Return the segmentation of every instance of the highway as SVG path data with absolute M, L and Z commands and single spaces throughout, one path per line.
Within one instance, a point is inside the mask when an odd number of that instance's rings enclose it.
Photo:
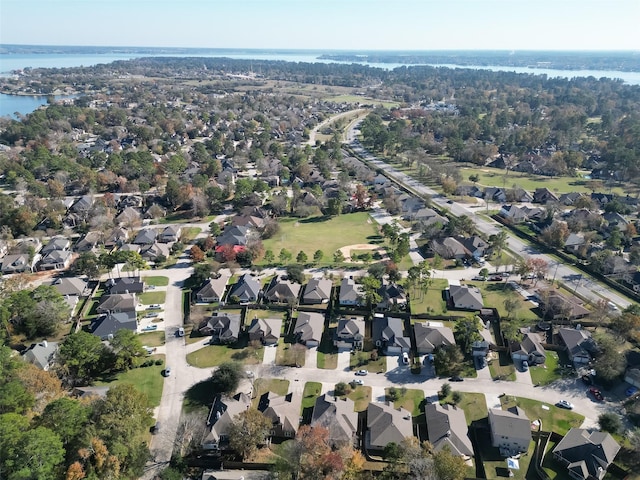
M 371 165 L 384 171 L 387 176 L 399 184 L 423 197 L 430 197 L 431 201 L 440 208 L 449 210 L 454 216 L 466 215 L 473 220 L 478 231 L 482 234 L 488 236 L 499 232 L 501 228 L 499 224 L 485 217 L 477 215 L 477 210 L 463 204 L 451 201 L 434 190 L 419 181 L 396 169 L 365 150 L 357 139 L 359 121 L 354 121 L 348 126 L 347 139 L 354 152 Z M 604 299 L 612 302 L 622 309 L 628 307 L 632 302 L 614 291 L 598 283 L 591 277 L 539 251 L 534 247 L 509 234 L 508 241 L 508 248 L 515 254 L 521 257 L 541 258 L 549 264 L 549 273 L 553 272 L 553 276 L 578 295 L 595 303 Z

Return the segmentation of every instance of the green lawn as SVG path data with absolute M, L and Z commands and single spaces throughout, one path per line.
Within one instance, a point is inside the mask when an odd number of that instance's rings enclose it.
M 383 245 L 383 239 L 378 235 L 377 225 L 366 212 L 358 212 L 330 218 L 326 217 L 311 217 L 304 219 L 283 218 L 279 220 L 280 230 L 274 237 L 263 242 L 264 248 L 273 252 L 277 259 L 279 252 L 284 248 L 291 252 L 295 258 L 299 251 L 304 251 L 310 260 L 316 251 L 320 249 L 324 254 L 322 263 L 328 264 L 333 262 L 333 254 L 340 248 L 348 245 L 369 243 L 373 241 Z
M 420 409 L 420 405 L 424 399 L 424 391 L 416 389 L 396 388 L 396 394 L 398 395 L 398 399 L 394 401 L 394 408 L 403 408 L 412 413 L 412 416 L 418 416 L 423 413 Z M 385 394 L 387 398 L 389 398 L 390 392 L 390 388 L 385 388 Z
M 358 351 L 353 355 L 351 355 L 350 362 L 350 367 L 354 370 L 365 369 L 372 373 L 386 372 L 386 357 L 382 355 L 378 356 L 377 360 L 371 360 L 371 352 L 367 351 Z
M 371 387 L 365 386 L 357 386 L 349 392 L 346 396 L 354 402 L 354 411 L 359 412 L 366 410 L 372 398 L 372 391 Z
M 169 281 L 168 277 L 162 276 L 147 276 L 149 277 L 144 277 L 144 282 L 148 285 L 159 287 L 168 285 Z
M 322 383 L 318 382 L 306 382 L 304 388 L 303 392 L 302 407 L 301 405 L 302 410 L 315 406 L 316 399 L 320 396 L 322 389 Z
M 443 298 L 443 291 L 448 287 L 448 283 L 446 279 L 433 279 L 432 282 L 427 291 L 424 295 L 417 289 L 414 293 L 413 289 L 409 289 L 411 310 L 412 314 L 429 313 L 435 315 L 441 315 L 446 313 L 446 303 Z
M 488 414 L 487 403 L 486 405 L 485 395 L 481 393 L 471 393 L 464 392 L 462 395 L 462 399 L 457 406 L 465 411 L 465 417 L 469 426 L 474 421 L 487 418 Z
M 506 352 L 500 352 L 498 358 L 490 362 L 488 366 L 490 371 L 491 377 L 495 379 L 496 377 L 503 376 L 502 380 L 515 381 L 516 379 L 515 368 L 508 353 Z
M 562 378 L 561 370 L 558 367 L 558 354 L 553 351 L 547 351 L 545 364 L 530 367 L 530 372 L 532 381 L 534 384 L 545 385 L 549 384 L 556 380 Z
M 292 366 L 297 365 L 304 366 L 305 364 L 306 347 L 299 343 L 291 343 L 280 341 L 277 346 L 276 357 L 275 364 L 283 366 Z
M 182 229 L 181 237 L 180 238 L 181 242 L 185 244 L 189 243 L 196 238 L 196 236 L 200 233 L 202 229 L 198 227 L 186 227 Z
M 265 393 L 270 391 L 281 396 L 285 396 L 289 391 L 289 380 L 259 378 L 255 380 L 254 384 L 253 399 L 253 405 L 256 409 L 260 398 Z
M 145 292 L 138 295 L 139 300 L 141 304 L 146 305 L 157 304 L 161 304 L 165 302 L 166 296 L 166 292 L 162 291 L 151 291 L 149 292 Z
M 481 291 L 484 301 L 484 305 L 488 307 L 495 307 L 499 312 L 501 317 L 507 317 L 507 312 L 504 306 L 504 302 L 506 298 L 517 299 L 519 307 L 514 311 L 513 316 L 520 321 L 538 321 L 539 319 L 533 309 L 533 305 L 522 297 L 519 293 L 514 291 L 505 282 L 466 282 L 467 284 L 477 286 Z
M 499 480 L 507 478 L 506 461 L 500 456 L 498 448 L 492 446 L 489 438 L 484 441 L 480 442 L 480 449 L 487 479 L 494 479 Z M 529 464 L 534 455 L 535 447 L 535 442 L 531 441 L 527 452 L 519 457 L 519 470 L 512 470 L 513 476 L 508 478 L 515 480 L 524 480 L 538 477 L 528 476 Z
M 161 346 L 165 344 L 165 331 L 153 331 L 139 334 L 138 337 L 142 344 L 151 347 L 156 347 Z
M 338 354 L 337 349 L 333 343 L 333 336 L 335 332 L 336 323 L 332 323 L 329 328 L 326 328 L 322 335 L 321 342 L 317 350 L 317 367 L 323 369 L 337 369 Z
M 525 411 L 528 417 L 531 421 L 538 419 L 542 420 L 542 430 L 555 432 L 561 435 L 565 435 L 570 428 L 578 428 L 584 420 L 584 416 L 567 409 L 559 408 L 552 404 L 548 404 L 522 397 L 504 396 L 500 399 L 503 409 L 517 405 Z M 542 408 L 543 405 L 549 408 Z
M 135 386 L 137 390 L 147 395 L 151 407 L 159 406 L 162 393 L 163 381 L 162 370 L 164 369 L 164 355 L 154 355 L 148 358 L 163 360 L 163 365 L 154 365 L 149 367 L 137 368 L 124 372 L 120 373 L 113 378 L 106 379 L 96 382 L 96 386 L 113 386 L 118 384 L 129 383 Z
M 209 345 L 188 354 L 186 358 L 188 363 L 194 367 L 203 368 L 208 368 L 219 365 L 224 362 L 229 361 L 237 361 L 247 365 L 253 365 L 261 363 L 264 353 L 264 347 L 255 348 L 247 343 L 248 338 L 244 338 L 232 345 Z
M 507 176 L 505 170 L 501 169 L 486 167 L 472 168 L 464 167 L 459 169 L 463 179 L 468 179 L 469 176 L 474 174 L 479 175 L 478 186 L 511 188 L 515 185 L 532 193 L 537 188 L 545 187 L 557 194 L 574 192 L 591 193 L 591 190 L 587 186 L 585 180 L 577 177 L 552 177 L 536 175 L 532 175 L 518 172 L 510 172 Z M 619 195 L 626 195 L 622 187 L 616 186 L 612 189 L 612 193 L 616 193 Z

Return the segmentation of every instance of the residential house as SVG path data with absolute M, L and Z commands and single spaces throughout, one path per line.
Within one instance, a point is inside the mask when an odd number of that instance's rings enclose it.
M 293 282 L 280 276 L 275 276 L 269 284 L 264 294 L 264 298 L 269 301 L 275 303 L 286 303 L 290 301 L 298 300 L 301 288 L 301 285 Z
M 583 318 L 589 315 L 591 312 L 583 306 L 577 302 L 577 299 L 567 297 L 554 289 L 544 290 L 538 294 L 538 300 L 545 314 L 545 318 L 572 320 Z
M 119 198 L 118 203 L 118 209 L 124 209 L 128 207 L 142 208 L 144 201 L 143 197 L 140 195 L 124 195 Z
M 249 336 L 249 341 L 259 341 L 264 345 L 276 345 L 279 339 L 282 326 L 282 318 L 269 318 L 263 319 L 255 317 L 252 321 L 247 331 Z
M 58 342 L 50 342 L 44 339 L 42 342 L 32 345 L 23 355 L 23 360 L 28 362 L 45 371 L 48 371 L 55 362 L 55 358 L 58 350 Z
M 462 239 L 460 242 L 471 255 L 473 258 L 478 259 L 484 257 L 490 245 L 480 237 L 476 235 L 466 238 Z
M 533 201 L 533 197 L 530 193 L 525 190 L 521 188 L 515 188 L 507 191 L 507 200 L 510 201 L 520 202 L 524 203 Z
M 612 255 L 605 260 L 601 270 L 604 275 L 624 275 L 631 271 L 635 271 L 636 267 L 629 262 L 623 256 L 617 255 Z
M 577 480 L 601 480 L 605 477 L 608 467 L 614 460 L 620 449 L 619 445 L 609 433 L 595 430 L 590 430 L 579 428 L 571 428 L 555 447 L 552 452 L 555 459 L 567 468 L 570 477 Z
M 62 270 L 68 268 L 71 262 L 73 256 L 72 252 L 65 250 L 53 250 L 43 256 L 37 268 L 42 271 L 49 270 Z
M 322 314 L 313 312 L 303 312 L 299 311 L 298 315 L 293 333 L 297 341 L 304 344 L 308 347 L 317 347 L 320 343 L 324 327 L 324 317 Z
M 147 228 L 139 231 L 136 236 L 132 243 L 138 245 L 151 245 L 155 243 L 157 238 L 157 231 L 152 228 Z
M 457 196 L 464 196 L 471 197 L 482 198 L 484 194 L 480 188 L 474 185 L 461 185 L 456 188 L 454 194 Z
M 572 192 L 568 193 L 560 194 L 559 199 L 559 203 L 566 206 L 573 206 L 576 202 L 579 199 L 585 196 L 584 194 L 577 192 Z
M 129 233 L 127 229 L 120 227 L 116 227 L 109 233 L 105 239 L 104 244 L 105 248 L 109 249 L 120 246 L 127 242 L 129 237 Z
M 393 317 L 389 317 L 378 313 L 374 315 L 372 326 L 372 338 L 376 346 L 382 349 L 384 353 L 388 355 L 397 354 L 399 355 L 405 352 L 409 352 L 411 348 L 410 337 L 404 335 L 403 321 L 401 318 Z
M 302 304 L 324 304 L 329 302 L 331 296 L 332 286 L 332 281 L 328 279 L 320 279 L 312 278 L 307 284 L 304 289 L 302 297 Z
M 346 277 L 342 279 L 339 294 L 339 304 L 342 306 L 361 306 L 364 302 L 364 287 L 360 284 L 356 284 L 352 277 Z
M 111 339 L 116 332 L 122 329 L 127 329 L 136 332 L 137 330 L 137 319 L 135 311 L 126 311 L 112 312 L 99 316 L 92 322 L 90 327 L 91 333 L 103 340 Z
M 232 218 L 232 226 L 239 226 L 247 228 L 253 228 L 259 230 L 263 229 L 266 224 L 266 220 L 260 216 L 250 215 L 237 215 Z
M 387 283 L 383 281 L 378 293 L 381 297 L 381 301 L 377 303 L 377 309 L 390 309 L 394 307 L 404 307 L 407 303 L 407 297 L 403 287 L 395 283 Z
M 333 448 L 338 448 L 342 446 L 346 446 L 357 447 L 358 413 L 354 411 L 355 406 L 354 401 L 346 397 L 339 398 L 333 395 L 325 394 L 317 398 L 314 406 L 310 425 L 313 427 L 322 427 L 328 429 L 328 441 Z
M 125 243 L 120 246 L 119 251 L 140 253 L 141 249 L 141 245 L 136 245 L 129 243 Z
M 168 243 L 180 241 L 179 240 L 182 233 L 182 227 L 178 226 L 169 225 L 163 230 L 159 236 L 158 241 L 164 243 Z
M 441 322 L 430 322 L 418 323 L 420 322 L 413 324 L 416 343 L 417 353 L 421 355 L 428 354 L 432 354 L 437 347 L 455 345 L 455 340 L 453 332 L 449 327 L 445 327 Z
M 512 342 L 510 346 L 512 359 L 515 361 L 527 361 L 529 365 L 540 365 L 545 363 L 546 359 L 546 354 L 545 350 L 542 346 L 540 336 L 536 333 L 528 332 L 523 335 L 521 342 Z
M 450 285 L 448 292 L 450 302 L 454 308 L 466 310 L 481 310 L 484 306 L 482 295 L 480 291 L 477 287 L 466 285 Z
M 447 237 L 443 239 L 435 239 L 430 242 L 430 249 L 435 253 L 445 259 L 454 259 L 461 260 L 470 256 L 470 253 L 460 241 L 452 237 Z
M 272 392 L 266 392 L 260 398 L 258 405 L 258 410 L 272 422 L 272 427 L 270 432 L 270 436 L 282 439 L 294 438 L 297 432 L 299 421 L 299 416 L 300 406 L 293 405 L 293 393 L 288 393 L 285 397 Z
M 124 294 L 103 295 L 100 300 L 100 302 L 96 309 L 98 313 L 121 312 L 134 312 L 138 304 L 138 299 L 135 293 L 126 293 Z
M 383 450 L 390 443 L 401 444 L 405 438 L 414 437 L 411 413 L 403 408 L 397 410 L 390 405 L 383 403 L 369 403 L 367 410 L 367 429 L 365 435 L 365 448 L 368 450 Z
M 538 203 L 545 204 L 551 202 L 558 202 L 559 198 L 555 194 L 545 187 L 541 187 L 536 189 L 533 196 L 533 203 Z
M 59 277 L 52 282 L 52 286 L 63 296 L 70 296 L 83 297 L 89 295 L 88 286 L 86 281 L 78 277 Z
M 620 214 L 616 212 L 607 212 L 602 216 L 606 222 L 609 230 L 616 228 L 622 232 L 625 232 L 627 228 L 630 223 L 625 217 Z
M 526 213 L 523 208 L 517 205 L 503 205 L 500 210 L 498 214 L 506 220 L 510 221 L 511 223 L 516 224 L 524 222 L 528 220 Z
M 55 251 L 64 251 L 69 250 L 71 245 L 71 241 L 64 237 L 54 237 L 49 243 L 42 248 L 40 254 L 45 255 Z
M 120 226 L 132 227 L 140 225 L 142 219 L 142 215 L 140 211 L 136 208 L 132 207 L 125 207 L 115 218 L 115 223 Z
M 2 274 L 22 273 L 27 272 L 33 272 L 35 265 L 40 258 L 39 253 L 30 258 L 30 254 L 26 253 L 20 253 L 18 254 L 10 254 L 3 257 L 1 270 Z
M 77 201 L 70 207 L 70 211 L 74 213 L 80 214 L 85 216 L 88 215 L 89 210 L 93 207 L 94 202 L 94 198 L 90 195 L 86 195 L 77 199 Z
M 241 327 L 241 314 L 217 312 L 212 316 L 203 322 L 198 329 L 199 333 L 203 335 L 211 335 L 210 343 L 230 344 L 238 341 Z
M 517 406 L 512 407 L 507 410 L 496 408 L 489 409 L 488 416 L 492 442 L 493 447 L 499 448 L 501 455 L 505 457 L 513 456 L 527 451 L 531 440 L 531 423 L 524 410 Z
M 468 429 L 465 415 L 463 410 L 452 405 L 440 405 L 440 403 L 427 403 L 425 406 L 425 416 L 427 427 L 427 433 L 429 442 L 433 445 L 434 451 L 438 452 L 444 448 L 448 448 L 453 455 L 460 456 L 467 460 L 471 459 L 474 455 L 472 443 L 468 435 Z
M 499 203 L 503 203 L 507 201 L 507 192 L 505 189 L 497 187 L 488 187 L 484 189 L 484 194 L 483 196 L 486 201 L 490 202 Z
M 567 353 L 571 361 L 576 365 L 581 365 L 588 364 L 591 360 L 591 352 L 595 351 L 596 347 L 595 343 L 591 337 L 591 332 L 582 329 L 566 328 L 560 328 L 559 333 L 560 337 L 566 348 Z
M 241 276 L 237 283 L 232 286 L 228 295 L 229 300 L 237 299 L 239 303 L 253 303 L 258 301 L 261 289 L 260 284 L 254 277 L 247 273 Z
M 217 278 L 211 278 L 207 280 L 196 294 L 196 301 L 202 303 L 220 302 L 224 297 L 227 284 L 232 275 L 225 272 L 220 274 Z
M 106 281 L 106 286 L 110 294 L 135 293 L 142 293 L 144 290 L 144 282 L 140 276 L 134 276 L 132 277 L 127 277 L 111 278 Z
M 418 223 L 423 227 L 427 227 L 436 224 L 443 226 L 445 226 L 449 223 L 449 219 L 440 215 L 432 209 L 428 208 L 423 208 L 416 212 L 413 216 L 413 220 Z
M 339 319 L 335 333 L 333 343 L 340 350 L 361 350 L 363 346 L 363 342 L 365 333 L 365 326 L 364 319 L 355 317 L 347 318 L 344 317 Z
M 76 252 L 80 252 L 78 253 L 93 251 L 100 242 L 101 240 L 101 232 L 89 232 L 81 238 L 76 244 L 74 248 Z
M 171 250 L 168 244 L 155 242 L 151 244 L 143 245 L 140 250 L 140 254 L 142 258 L 146 261 L 151 262 L 156 262 L 160 259 L 164 257 L 165 260 L 171 255 Z
M 229 398 L 223 397 L 220 393 L 215 396 L 207 421 L 207 429 L 202 442 L 202 448 L 205 450 L 223 450 L 228 443 L 229 433 L 234 422 L 236 416 L 247 410 L 251 407 L 251 396 L 244 393 L 239 393 Z
M 578 234 L 571 232 L 565 241 L 564 246 L 565 250 L 570 253 L 577 254 L 580 248 L 585 244 L 585 240 L 583 235 Z
M 221 235 L 219 235 L 216 239 L 217 244 L 219 245 L 246 246 L 247 240 L 248 228 L 244 226 L 231 226 L 225 228 Z

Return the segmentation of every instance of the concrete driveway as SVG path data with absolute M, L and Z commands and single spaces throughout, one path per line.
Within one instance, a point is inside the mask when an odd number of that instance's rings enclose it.
M 318 353 L 317 351 L 317 347 L 308 347 L 305 353 L 305 363 L 304 368 L 309 368 L 316 369 L 317 367 L 317 357 Z
M 263 365 L 274 365 L 275 363 L 276 358 L 277 346 L 275 345 L 271 345 L 269 346 L 265 346 L 263 356 Z
M 342 372 L 351 372 L 350 364 L 351 358 L 351 354 L 349 350 L 343 351 L 338 352 L 337 371 Z

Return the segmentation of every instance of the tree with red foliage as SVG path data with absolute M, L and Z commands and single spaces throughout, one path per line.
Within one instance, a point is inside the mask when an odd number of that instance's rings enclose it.
M 228 263 L 231 262 L 235 262 L 236 260 L 236 252 L 233 245 L 227 244 L 229 245 L 223 245 L 220 251 L 220 254 L 223 261 Z
M 196 245 L 195 245 L 191 247 L 190 251 L 190 255 L 191 259 L 195 262 L 199 262 L 203 261 L 205 257 L 205 253 L 203 252 L 201 248 Z

